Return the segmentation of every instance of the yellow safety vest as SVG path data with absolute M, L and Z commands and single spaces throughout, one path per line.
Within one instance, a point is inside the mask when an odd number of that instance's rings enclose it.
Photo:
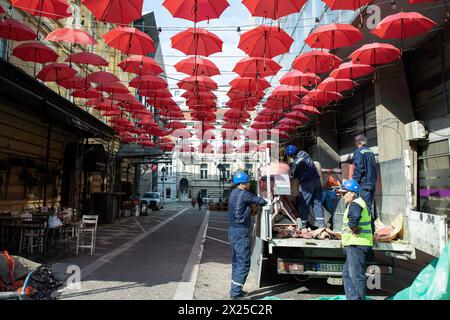
M 367 208 L 367 205 L 363 199 L 359 197 L 352 201 L 359 205 L 362 209 L 361 218 L 358 225 L 361 229 L 359 234 L 354 234 L 348 225 L 349 220 L 348 216 L 350 205 L 348 205 L 344 213 L 343 222 L 342 243 L 343 247 L 352 245 L 367 246 L 373 247 L 373 236 L 371 224 L 371 217 L 369 212 Z

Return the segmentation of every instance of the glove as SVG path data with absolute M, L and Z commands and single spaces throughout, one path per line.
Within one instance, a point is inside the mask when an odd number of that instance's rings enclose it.
M 358 226 L 354 227 L 352 227 L 350 228 L 355 235 L 358 235 L 360 232 L 361 228 Z

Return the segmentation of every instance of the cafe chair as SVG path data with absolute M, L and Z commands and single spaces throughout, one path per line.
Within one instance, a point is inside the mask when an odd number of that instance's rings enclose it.
M 96 236 L 98 221 L 98 215 L 83 215 L 81 223 L 76 232 L 77 236 L 76 255 L 78 255 L 79 249 L 81 247 L 82 251 L 86 248 L 91 250 L 91 256 L 95 251 L 95 244 Z M 84 238 L 85 234 L 90 236 L 90 244 L 84 244 Z
M 21 220 L 21 231 L 19 247 L 19 254 L 21 254 L 23 249 L 26 247 L 28 253 L 33 254 L 35 248 L 39 249 L 39 252 L 43 253 L 44 249 L 44 245 L 46 236 L 46 221 L 42 220 L 34 220 L 27 218 Z

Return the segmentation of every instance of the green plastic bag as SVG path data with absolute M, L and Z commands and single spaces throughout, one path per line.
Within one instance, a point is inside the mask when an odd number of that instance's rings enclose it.
M 428 266 L 423 269 L 414 281 L 411 286 L 401 291 L 392 297 L 388 298 L 388 300 L 450 300 L 450 283 L 449 279 L 450 273 L 450 245 L 448 244 L 444 249 L 439 257 L 432 261 Z

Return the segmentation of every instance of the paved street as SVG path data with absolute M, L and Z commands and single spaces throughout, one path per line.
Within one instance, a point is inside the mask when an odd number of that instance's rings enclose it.
M 138 217 L 124 218 L 115 224 L 100 226 L 97 237 L 97 252 L 92 256 L 86 251 L 77 256 L 73 253 L 54 264 L 57 270 L 66 270 L 68 265 L 77 265 L 81 268 L 82 282 L 80 290 L 61 289 L 59 299 L 227 299 L 231 274 L 231 254 L 228 241 L 227 230 L 228 223 L 226 213 L 194 209 L 187 203 L 177 203 L 166 206 L 164 210 L 153 212 L 147 217 Z M 324 296 L 335 296 L 343 293 L 343 287 L 329 285 L 322 279 L 314 279 L 303 283 L 301 279 L 289 278 L 283 283 L 274 283 L 268 287 L 255 290 L 251 277 L 246 284 L 246 290 L 251 291 L 253 299 L 262 299 L 268 296 L 275 296 L 282 299 L 309 299 Z M 381 299 L 388 294 L 380 292 L 370 293 Z

